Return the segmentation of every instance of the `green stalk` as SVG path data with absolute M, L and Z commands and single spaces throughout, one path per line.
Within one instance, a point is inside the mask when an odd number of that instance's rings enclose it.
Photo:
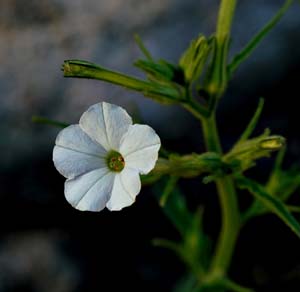
M 207 151 L 210 151 L 215 152 L 219 154 L 222 154 L 222 150 L 218 133 L 215 116 L 214 114 L 210 116 L 210 117 L 202 119 L 202 126 L 203 134 Z
M 224 177 L 218 179 L 216 182 L 218 192 L 222 211 L 222 227 L 211 269 L 211 275 L 218 277 L 219 276 L 223 276 L 227 271 L 230 264 L 236 241 L 240 227 L 240 216 L 237 199 L 236 191 L 233 183 L 231 177 Z M 208 151 L 213 151 L 221 154 L 222 150 L 216 125 L 215 115 L 213 115 L 209 118 L 202 120 L 204 138 L 206 145 Z

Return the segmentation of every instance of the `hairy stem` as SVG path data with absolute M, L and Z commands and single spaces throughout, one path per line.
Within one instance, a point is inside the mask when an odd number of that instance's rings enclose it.
M 222 227 L 214 258 L 212 264 L 211 269 L 212 275 L 220 276 L 225 275 L 230 264 L 240 226 L 240 216 L 235 187 L 230 177 L 224 177 L 218 179 L 216 182 L 217 188 L 219 195 L 220 203 L 222 210 Z M 204 138 L 206 145 L 208 151 L 213 151 L 221 154 L 222 152 L 218 133 L 216 125 L 215 115 L 213 115 L 209 118 L 202 120 Z
M 222 225 L 213 260 L 211 264 L 211 277 L 222 277 L 226 274 L 229 267 L 234 250 L 237 237 L 239 233 L 240 225 L 240 215 L 235 187 L 231 178 L 227 176 L 217 179 L 216 184 L 222 211 Z M 229 37 L 236 4 L 236 0 L 222 0 L 220 5 L 216 31 L 217 42 L 221 44 Z M 202 119 L 203 134 L 206 145 L 208 151 L 216 152 L 222 155 L 222 149 L 216 124 L 215 113 L 216 107 L 214 107 L 210 117 Z M 224 64 L 226 64 L 227 56 L 222 56 L 225 58 Z

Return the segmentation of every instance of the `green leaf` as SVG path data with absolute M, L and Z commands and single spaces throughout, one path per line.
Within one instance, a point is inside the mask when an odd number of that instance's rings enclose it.
M 228 291 L 237 292 L 253 292 L 255 291 L 249 288 L 245 287 L 244 287 L 238 284 L 227 278 L 223 278 L 225 279 L 222 279 L 220 284 L 226 289 L 228 289 Z
M 300 206 L 286 205 L 288 206 L 286 206 L 290 212 L 295 213 L 300 213 Z
M 296 189 L 300 187 L 300 173 L 298 167 L 297 169 L 291 168 L 287 170 L 282 170 L 282 164 L 286 149 L 285 146 L 278 154 L 276 158 L 275 164 L 273 169 L 266 184 L 266 188 L 267 192 L 276 197 L 280 198 L 280 200 L 285 201 L 296 191 Z
M 195 275 L 191 273 L 189 273 L 179 280 L 174 289 L 173 292 L 200 292 L 199 289 L 199 284 Z
M 228 66 L 227 69 L 229 76 L 232 76 L 235 71 L 241 63 L 245 61 L 251 54 L 255 49 L 267 35 L 281 19 L 293 2 L 293 0 L 286 0 L 284 4 L 279 10 L 273 18 L 253 37 L 241 52 L 240 52 L 236 55 Z
M 299 170 L 289 169 L 291 170 L 282 170 L 281 166 L 284 156 L 287 147 L 283 147 L 278 153 L 276 159 L 274 167 L 265 186 L 265 191 L 272 196 L 277 197 L 280 201 L 284 202 L 289 199 L 289 198 L 296 190 L 296 189 L 300 187 L 300 174 Z M 270 211 L 259 201 L 255 200 L 245 213 L 243 217 L 244 217 L 244 222 L 254 216 L 262 215 Z
M 64 128 L 68 126 L 69 126 L 69 124 L 53 120 L 40 116 L 32 116 L 32 121 L 33 123 L 44 124 L 54 126 L 60 128 Z
M 183 257 L 184 259 L 184 251 L 181 245 L 180 244 L 170 240 L 158 238 L 157 239 L 153 239 L 152 242 L 154 246 L 163 247 L 167 249 L 171 250 L 174 252 L 181 258 Z
M 288 170 L 286 171 L 282 170 L 278 170 L 278 171 L 272 173 L 272 174 L 266 185 L 266 190 L 273 195 L 279 198 L 281 199 L 279 200 L 286 201 L 300 186 L 300 175 L 299 171 Z
M 202 208 L 198 208 L 198 209 L 192 216 L 192 221 L 190 227 L 186 231 L 185 236 L 183 240 L 184 247 L 187 255 L 186 256 L 191 264 L 196 267 L 198 262 L 201 266 L 202 274 L 204 271 L 208 271 L 211 259 L 212 251 L 212 246 L 210 238 L 204 233 L 203 228 L 203 213 L 204 213 Z
M 180 258 L 190 269 L 194 273 L 196 277 L 203 277 L 204 271 L 208 270 L 211 252 L 211 243 L 207 236 L 203 233 L 202 222 L 202 214 L 201 209 L 194 213 L 190 212 L 186 204 L 184 196 L 180 193 L 179 189 L 174 187 L 172 192 L 162 209 L 167 216 L 181 235 L 181 242 L 175 242 L 164 239 L 156 239 L 153 243 L 157 246 L 161 246 L 170 249 L 176 253 Z M 155 192 L 159 203 L 165 194 L 160 192 L 156 185 Z M 165 190 L 169 188 L 170 180 L 169 180 L 164 188 Z M 174 184 L 172 180 L 170 184 Z
M 134 37 L 135 41 L 142 52 L 149 61 L 153 61 L 153 59 L 150 53 L 145 46 L 141 38 L 138 34 L 135 34 Z
M 273 172 L 276 172 L 281 170 L 283 161 L 286 153 L 286 147 L 283 147 L 278 153 L 276 157 L 275 163 L 274 166 Z
M 145 81 L 117 72 L 109 70 L 92 63 L 86 61 L 76 60 L 65 60 L 63 67 L 64 77 L 70 77 L 87 78 L 100 80 L 125 87 L 126 88 L 143 93 L 144 95 L 153 99 L 159 102 L 166 103 L 174 103 L 179 102 L 182 98 L 180 91 L 173 87 L 163 86 L 150 82 Z
M 248 139 L 252 134 L 255 129 L 262 112 L 264 104 L 264 99 L 262 98 L 260 98 L 257 108 L 254 114 L 247 127 L 241 136 L 238 142 L 239 143 Z
M 134 65 L 142 70 L 147 73 L 148 79 L 153 82 L 158 83 L 163 85 L 166 84 L 170 86 L 181 86 L 179 85 L 183 84 L 184 79 L 179 77 L 182 73 L 179 68 L 178 68 L 171 64 L 163 60 L 156 62 L 151 61 L 147 60 L 139 60 L 134 63 Z
M 183 238 L 185 235 L 187 230 L 192 223 L 192 215 L 187 206 L 186 201 L 183 195 L 180 191 L 178 187 L 173 189 L 172 195 L 168 199 L 162 209 L 163 211 Z M 166 188 L 161 186 L 166 184 L 162 181 L 154 186 L 154 192 L 159 202 L 160 202 L 163 192 L 160 190 Z
M 159 203 L 161 207 L 164 207 L 169 197 L 172 193 L 174 189 L 176 186 L 178 179 L 178 177 L 174 176 L 170 176 L 167 183 L 166 184 L 165 188 L 161 197 Z
M 201 266 L 201 264 L 196 256 L 194 256 L 193 251 L 187 250 L 185 245 L 179 242 L 179 243 L 170 240 L 164 239 L 153 239 L 152 242 L 154 246 L 162 247 L 170 250 L 176 253 L 176 254 L 188 267 L 198 279 L 202 279 L 200 278 L 203 277 L 203 270 Z
M 193 213 L 188 209 L 184 195 L 180 192 L 179 188 L 173 185 L 175 181 L 169 180 L 163 185 L 164 192 L 159 191 L 164 182 L 161 182 L 153 188 L 159 203 L 165 195 L 166 188 L 172 189 L 172 193 L 164 203 L 162 210 L 173 224 L 180 234 L 182 239 L 182 247 L 185 252 L 185 262 L 188 262 L 190 266 L 197 267 L 199 262 L 201 262 L 203 268 L 207 268 L 210 254 L 210 242 L 207 236 L 203 234 L 202 225 L 202 216 L 203 212 L 199 209 L 197 212 Z
M 161 179 L 163 175 L 160 174 L 150 173 L 146 175 L 140 175 L 141 182 L 143 186 L 155 184 L 154 183 Z
M 277 198 L 272 196 L 266 192 L 262 185 L 250 179 L 240 176 L 236 180 L 239 187 L 243 189 L 246 189 L 258 200 L 267 208 L 272 212 L 278 216 L 299 238 L 300 236 L 300 225 L 298 222 L 290 212 L 286 206 Z

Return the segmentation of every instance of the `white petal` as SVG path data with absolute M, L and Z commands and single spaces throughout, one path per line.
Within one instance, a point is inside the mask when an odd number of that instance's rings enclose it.
M 141 190 L 141 183 L 139 175 L 137 170 L 132 169 L 125 167 L 121 172 L 116 174 L 113 188 L 111 197 L 107 204 L 107 208 L 112 211 L 116 210 L 120 210 L 125 207 L 129 206 L 134 203 L 136 196 Z
M 104 167 L 105 163 L 104 158 L 106 151 L 104 148 L 95 141 L 94 141 L 86 134 L 82 130 L 78 125 L 71 125 L 61 131 L 58 135 L 56 139 L 56 145 L 53 151 L 53 159 L 55 166 L 60 173 L 67 178 L 73 178 L 77 176 L 95 169 L 99 168 Z
M 154 168 L 156 161 L 158 157 L 158 153 L 160 146 L 160 138 L 150 126 L 136 124 L 129 127 L 128 131 L 123 137 L 121 142 L 120 151 L 124 158 L 126 166 L 136 169 L 142 174 L 146 174 Z
M 111 172 L 106 168 L 101 168 L 103 169 L 98 169 L 85 174 L 74 179 L 68 179 L 65 183 L 65 196 L 68 202 L 75 208 L 82 211 L 99 211 L 103 209 L 110 198 L 114 182 L 115 174 Z
M 118 106 L 110 104 L 105 102 L 101 102 L 92 106 L 82 115 L 79 123 L 81 128 L 91 137 L 103 146 L 107 151 L 112 150 L 119 150 L 120 141 L 123 135 L 127 132 L 128 128 L 132 123 L 131 117 L 127 113 L 124 109 Z

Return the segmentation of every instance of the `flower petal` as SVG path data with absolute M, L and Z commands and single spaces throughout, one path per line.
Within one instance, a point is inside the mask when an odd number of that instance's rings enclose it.
M 158 157 L 158 152 L 161 144 L 159 136 L 155 132 L 150 126 L 144 125 L 135 124 L 130 126 L 127 133 L 123 136 L 120 148 L 120 152 L 123 156 L 125 160 L 125 165 L 132 168 L 137 169 L 140 173 L 145 174 L 149 172 L 154 168 L 156 161 Z
M 112 150 L 119 150 L 120 142 L 123 135 L 127 132 L 128 128 L 132 123 L 132 119 L 131 118 L 124 109 L 118 106 L 104 102 L 102 102 L 92 106 L 82 115 L 79 123 L 81 128 L 92 138 L 102 145 L 107 151 Z
M 72 179 L 68 179 L 65 183 L 65 196 L 68 202 L 75 208 L 82 211 L 99 211 L 103 209 L 108 201 L 111 195 L 111 193 L 114 183 L 115 174 L 111 172 L 106 168 L 100 168 L 102 169 L 97 169 L 78 177 Z
M 71 125 L 61 131 L 58 135 L 56 139 L 56 145 L 53 151 L 53 159 L 55 166 L 60 173 L 67 178 L 73 178 L 77 176 L 95 169 L 100 168 L 105 166 L 104 157 L 106 153 L 105 149 L 95 141 L 94 141 L 86 134 L 82 130 L 78 125 Z
M 136 195 L 140 192 L 141 188 L 141 183 L 138 172 L 139 171 L 126 167 L 120 172 L 115 175 L 114 185 L 111 197 L 106 206 L 110 211 L 120 210 L 125 207 L 129 206 L 134 203 Z

